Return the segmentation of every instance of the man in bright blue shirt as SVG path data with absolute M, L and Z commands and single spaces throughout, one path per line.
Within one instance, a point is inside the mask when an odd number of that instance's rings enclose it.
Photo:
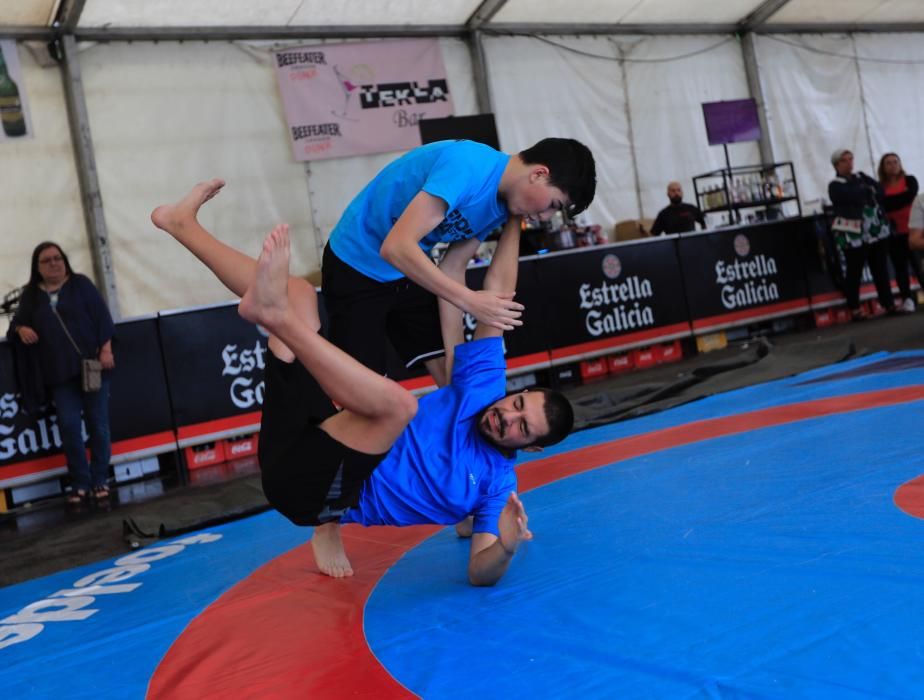
M 408 367 L 422 361 L 440 386 L 446 383 L 451 360 L 443 362 L 443 348 L 452 349 L 445 336 L 461 322 L 462 312 L 470 312 L 478 322 L 506 331 L 519 325 L 522 306 L 509 297 L 486 290 L 474 291 L 465 287 L 465 267 L 481 243 L 494 229 L 524 217 L 544 220 L 560 209 L 574 216 L 591 204 L 595 188 L 595 163 L 589 149 L 573 139 L 548 138 L 513 156 L 476 142 L 462 140 L 436 142 L 412 150 L 384 168 L 352 201 L 332 232 L 322 260 L 322 286 L 332 342 L 378 374 L 385 373 L 386 337 Z M 438 267 L 431 263 L 429 254 L 437 243 L 450 244 Z
M 514 457 L 516 449 L 537 450 L 562 440 L 574 425 L 572 407 L 560 393 L 539 389 L 505 396 L 502 330 L 480 322 L 472 342 L 462 345 L 462 322 L 449 337 L 457 347 L 451 385 L 418 400 L 399 385 L 365 367 L 321 336 L 315 289 L 304 280 L 288 276 L 289 249 L 288 226 L 280 225 L 268 235 L 258 262 L 216 240 L 196 221 L 197 210 L 225 184 L 215 180 L 197 185 L 181 202 L 156 208 L 151 219 L 201 259 L 231 291 L 242 295 L 240 314 L 270 331 L 259 454 L 265 494 L 270 504 L 296 524 L 315 526 L 311 544 L 320 570 L 333 577 L 353 575 L 340 538 L 340 522 L 405 525 L 427 522 L 449 524 L 473 515 L 469 578 L 473 585 L 493 585 L 502 577 L 521 542 L 531 538 L 524 506 L 515 493 Z M 519 230 L 518 225 L 501 239 L 485 279 L 485 291 L 512 298 L 518 270 Z
M 417 414 L 362 486 L 358 505 L 346 511 L 340 522 L 368 525 L 404 525 L 424 523 L 453 524 L 462 521 L 471 513 L 475 516 L 475 531 L 498 535 L 498 518 L 511 492 L 516 490 L 513 454 L 496 446 L 476 429 L 484 417 L 485 408 L 504 398 L 506 391 L 506 365 L 501 337 L 478 339 L 456 347 L 451 384 L 420 399 Z

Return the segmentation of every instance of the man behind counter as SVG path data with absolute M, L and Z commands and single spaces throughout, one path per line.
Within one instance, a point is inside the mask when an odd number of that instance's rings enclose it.
M 667 195 L 671 203 L 659 212 L 652 227 L 651 234 L 658 235 L 690 232 L 695 230 L 695 224 L 699 223 L 704 229 L 706 225 L 703 213 L 695 206 L 683 202 L 683 190 L 679 182 L 673 181 L 667 185 Z

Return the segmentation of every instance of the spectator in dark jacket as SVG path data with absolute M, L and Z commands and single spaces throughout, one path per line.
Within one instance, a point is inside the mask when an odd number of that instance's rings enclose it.
M 853 172 L 853 153 L 847 149 L 838 149 L 832 154 L 831 161 L 837 175 L 829 184 L 829 196 L 833 205 L 834 220 L 832 224 L 832 231 L 838 246 L 843 252 L 846 263 L 844 295 L 854 320 L 863 320 L 867 316 L 860 308 L 860 285 L 864 263 L 868 263 L 876 288 L 880 304 L 887 312 L 895 312 L 895 305 L 891 293 L 887 263 L 888 239 L 891 233 L 889 224 L 881 208 L 883 193 L 879 182 L 865 174 Z
M 883 155 L 880 161 L 878 169 L 879 180 L 884 192 L 883 207 L 891 223 L 893 235 L 889 238 L 889 251 L 902 300 L 898 310 L 908 313 L 915 312 L 916 305 L 910 291 L 909 264 L 913 258 L 909 245 L 909 220 L 912 204 L 918 193 L 918 182 L 914 176 L 905 173 L 898 155 L 890 152 Z M 915 274 L 919 281 L 921 276 L 919 263 L 916 259 Z
M 35 247 L 32 257 L 30 278 L 11 324 L 11 330 L 23 344 L 35 347 L 45 384 L 54 400 L 62 443 L 67 460 L 71 486 L 68 503 L 78 503 L 91 492 L 98 501 L 110 497 L 107 484 L 111 446 L 109 420 L 109 403 L 110 371 L 114 366 L 112 343 L 114 325 L 106 304 L 92 282 L 85 276 L 73 272 L 66 255 L 56 243 L 44 242 Z M 94 392 L 84 392 L 81 382 L 81 364 L 84 359 L 98 358 L 104 369 L 101 389 Z M 86 420 L 91 457 L 88 464 L 82 431 L 81 412 Z

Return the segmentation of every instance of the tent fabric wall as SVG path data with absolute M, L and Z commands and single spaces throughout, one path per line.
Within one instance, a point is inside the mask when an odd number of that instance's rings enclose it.
M 629 103 L 632 119 L 632 130 L 638 167 L 642 216 L 653 218 L 667 203 L 666 184 L 677 179 L 683 185 L 686 201 L 694 202 L 692 176 L 725 166 L 724 150 L 720 147 L 709 146 L 701 104 L 707 102 L 748 98 L 749 93 L 740 43 L 733 37 L 699 36 L 686 36 L 638 38 L 630 43 L 618 40 L 626 49 Z M 750 165 L 760 162 L 759 150 L 755 142 L 729 145 L 731 165 Z M 663 60 L 679 56 L 684 57 L 674 60 Z
M 544 42 L 536 37 L 486 37 L 484 43 L 491 95 L 497 116 L 499 136 L 502 150 L 514 153 L 529 147 L 542 138 L 556 136 L 576 138 L 591 149 L 597 161 L 598 188 L 595 200 L 584 217 L 589 221 L 605 224 L 608 229 L 617 219 L 638 217 L 638 209 L 630 143 L 625 91 L 619 64 L 615 61 L 589 57 Z M 615 45 L 603 37 L 553 37 L 555 42 L 579 51 L 616 58 Z
M 224 192 L 203 208 L 200 221 L 228 244 L 252 255 L 258 254 L 264 234 L 279 222 L 288 222 L 295 231 L 310 231 L 311 222 L 303 168 L 292 159 L 269 48 L 218 42 L 99 44 L 80 51 L 84 87 L 122 314 L 128 317 L 159 310 L 226 301 L 230 293 L 181 247 L 151 225 L 149 214 L 157 204 L 176 201 L 197 181 L 220 176 L 228 182 Z M 313 246 L 296 243 L 293 247 L 293 272 L 299 275 L 317 266 Z
M 497 110 L 502 147 L 517 151 L 548 135 L 569 135 L 586 143 L 595 154 L 599 181 L 596 199 L 585 218 L 607 228 L 620 219 L 655 216 L 666 203 L 665 191 L 668 180 L 680 179 L 692 200 L 692 176 L 724 165 L 723 149 L 708 146 L 702 112 L 701 102 L 745 98 L 749 96 L 740 46 L 732 37 L 700 36 L 644 37 L 621 36 L 617 37 L 546 37 L 557 46 L 534 37 L 489 37 L 485 42 L 492 95 Z M 729 147 L 733 165 L 753 164 L 759 160 L 756 144 L 739 144 Z
M 280 220 L 291 223 L 295 237 L 293 271 L 301 275 L 318 269 L 318 251 L 346 204 L 395 153 L 301 164 L 292 159 L 268 43 L 137 43 L 81 44 L 80 60 L 120 301 L 125 316 L 223 301 L 231 296 L 191 256 L 148 222 L 154 205 L 179 198 L 195 181 L 218 175 L 228 180 L 226 192 L 205 208 L 201 221 L 230 244 L 256 255 L 264 232 Z M 748 96 L 739 42 L 717 36 L 512 37 L 488 34 L 484 40 L 490 88 L 503 150 L 515 152 L 548 135 L 571 135 L 590 145 L 598 160 L 598 197 L 584 218 L 608 228 L 617 220 L 654 215 L 664 204 L 664 186 L 669 179 L 681 179 L 692 199 L 690 176 L 723 164 L 722 149 L 706 145 L 700 102 Z M 776 160 L 793 160 L 804 203 L 826 198 L 833 148 L 853 147 L 859 169 L 873 173 L 878 157 L 887 149 L 899 152 L 909 172 L 924 175 L 924 136 L 916 125 L 923 99 L 914 88 L 924 73 L 924 55 L 919 34 L 857 35 L 758 35 L 756 49 Z M 35 138 L 1 145 L 0 194 L 3 241 L 0 266 L 3 293 L 25 281 L 31 247 L 44 238 L 60 240 L 78 270 L 93 274 L 58 68 L 40 68 L 23 44 L 18 45 Z M 477 112 L 469 46 L 462 39 L 440 39 L 457 115 Z M 732 164 L 757 162 L 755 144 L 731 146 Z
M 793 161 L 802 201 L 814 208 L 820 199 L 827 200 L 827 185 L 834 175 L 829 155 L 837 148 L 851 148 L 855 157 L 855 169 L 872 173 L 872 156 L 868 145 L 859 76 L 856 61 L 852 58 L 854 47 L 850 35 L 786 35 L 782 36 L 759 36 L 756 43 L 759 71 L 765 98 L 774 155 L 777 160 Z
M 876 167 L 883 153 L 891 151 L 898 153 L 907 172 L 917 175 L 919 179 L 924 178 L 924 131 L 921 127 L 921 117 L 924 113 L 924 92 L 918 88 L 924 84 L 924 48 L 919 34 L 868 35 L 857 34 L 854 38 L 859 64 L 866 119 Z M 863 60 L 866 57 L 875 57 L 876 61 Z
M 54 240 L 67 252 L 72 268 L 93 278 L 93 271 L 67 117 L 60 70 L 40 68 L 24 44 L 16 44 L 22 72 L 20 91 L 26 96 L 33 137 L 0 142 L 0 249 L 0 296 L 24 284 L 29 278 L 31 254 L 36 244 L 44 240 Z
M 100 181 L 123 315 L 132 316 L 162 309 L 188 307 L 228 300 L 229 292 L 203 270 L 202 265 L 150 224 L 148 215 L 156 204 L 176 200 L 196 181 L 218 176 L 228 181 L 225 192 L 203 209 L 201 221 L 229 244 L 256 256 L 264 234 L 280 220 L 291 224 L 293 235 L 293 273 L 303 275 L 318 270 L 320 247 L 352 196 L 380 169 L 399 153 L 315 162 L 306 167 L 293 159 L 272 63 L 270 45 L 220 42 L 169 44 L 99 44 L 80 53 Z M 442 39 L 441 44 L 457 114 L 475 113 L 475 95 L 468 47 L 458 39 Z

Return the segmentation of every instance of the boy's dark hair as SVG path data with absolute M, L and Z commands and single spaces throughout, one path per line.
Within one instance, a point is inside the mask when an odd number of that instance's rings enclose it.
M 541 393 L 545 396 L 544 411 L 549 427 L 549 432 L 532 443 L 532 445 L 544 447 L 556 444 L 569 435 L 573 428 L 574 420 L 574 413 L 570 401 L 560 392 L 541 387 L 528 389 L 532 392 Z
M 550 171 L 550 183 L 567 194 L 572 204 L 567 208 L 567 214 L 572 217 L 587 209 L 594 197 L 596 184 L 595 162 L 591 151 L 577 140 L 566 138 L 546 138 L 518 154 L 521 160 L 527 165 L 545 165 Z

